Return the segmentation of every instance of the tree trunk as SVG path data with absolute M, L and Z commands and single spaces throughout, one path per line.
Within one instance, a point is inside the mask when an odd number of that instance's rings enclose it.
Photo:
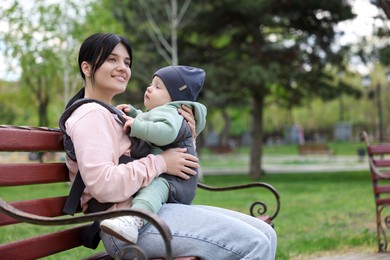
M 250 166 L 250 170 L 249 174 L 252 179 L 258 179 L 262 177 L 262 171 L 261 167 L 262 163 L 262 145 L 263 131 L 262 129 L 263 115 L 264 95 L 258 90 L 253 91 L 252 110 L 252 129 L 251 136 L 252 140 L 251 145 Z
M 44 98 L 42 101 L 41 99 L 38 105 L 39 125 L 40 126 L 49 126 L 48 111 L 49 98 Z
M 177 38 L 178 23 L 177 10 L 177 0 L 171 0 L 171 9 L 172 7 L 171 14 L 171 22 L 170 26 L 171 32 L 171 57 L 172 61 L 171 65 L 175 65 L 174 66 L 178 65 L 179 61 L 178 60 Z
M 222 110 L 222 116 L 224 120 L 225 124 L 225 125 L 220 135 L 220 139 L 219 144 L 221 147 L 227 147 L 229 144 L 228 140 L 229 138 L 229 134 L 231 127 L 231 119 L 229 115 L 226 111 L 227 110 Z

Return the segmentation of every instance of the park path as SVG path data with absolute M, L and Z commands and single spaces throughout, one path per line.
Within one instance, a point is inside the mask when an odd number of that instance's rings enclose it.
M 270 174 L 275 173 L 287 174 L 290 173 L 318 173 L 329 172 L 352 171 L 369 170 L 367 158 L 360 159 L 356 156 L 335 156 L 331 157 L 327 156 L 302 156 L 296 155 L 286 156 L 280 155 L 282 156 L 263 156 L 263 165 L 262 167 L 265 172 Z M 236 167 L 202 167 L 203 175 L 215 175 L 238 174 L 248 174 L 249 170 L 248 162 L 248 158 L 243 157 L 242 159 L 245 163 L 243 165 Z
M 353 254 L 334 255 L 330 256 L 326 256 L 310 258 L 300 259 L 303 260 L 389 260 L 390 258 L 390 253 L 351 253 Z

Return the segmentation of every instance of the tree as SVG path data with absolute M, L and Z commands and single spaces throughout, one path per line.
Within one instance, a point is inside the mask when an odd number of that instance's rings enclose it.
M 82 84 L 76 61 L 80 43 L 89 35 L 98 31 L 108 31 L 123 34 L 121 26 L 114 21 L 111 10 L 96 8 L 101 6 L 97 3 L 89 1 L 81 1 L 72 0 L 55 3 L 48 1 L 34 1 L 25 6 L 21 4 L 18 0 L 14 0 L 12 4 L 3 10 L 0 20 L 7 28 L 1 31 L 0 37 L 6 46 L 3 53 L 11 60 L 16 60 L 22 72 L 20 82 L 29 101 L 22 105 L 33 103 L 38 109 L 38 125 L 46 126 L 51 125 L 48 110 L 51 104 L 56 112 L 53 124 L 57 125 L 58 115 L 63 110 L 64 105 Z M 62 98 L 62 102 L 57 101 Z
M 133 54 L 134 64 L 132 69 L 133 73 L 132 78 L 132 87 L 126 90 L 127 95 L 134 104 L 140 104 L 146 84 L 150 84 L 152 72 L 163 66 L 179 64 L 179 58 L 180 54 L 177 45 L 177 38 L 178 32 L 194 18 L 196 13 L 192 7 L 191 0 L 180 1 L 174 0 L 169 0 L 159 1 L 153 0 L 141 1 L 143 0 L 135 1 L 128 0 L 126 1 L 101 1 L 104 7 L 111 10 L 115 18 L 122 26 L 125 34 L 131 41 L 133 48 Z M 125 102 L 130 102 L 128 97 Z
M 56 75 L 56 70 L 53 65 L 56 59 L 56 53 L 55 38 L 52 33 L 55 31 L 54 22 L 47 23 L 47 13 L 51 13 L 57 15 L 59 10 L 44 6 L 40 2 L 32 7 L 31 10 L 25 10 L 20 4 L 17 0 L 6 12 L 2 19 L 7 21 L 9 27 L 7 31 L 3 31 L 2 38 L 6 45 L 10 47 L 5 50 L 6 57 L 17 59 L 22 70 L 21 81 L 24 89 L 33 94 L 31 97 L 31 102 L 37 103 L 39 119 L 38 125 L 48 125 L 47 108 L 50 101 L 50 97 L 55 94 L 58 90 L 55 83 Z M 35 19 L 29 19 L 29 17 L 33 17 L 33 13 Z M 48 28 L 43 28 L 45 24 Z
M 177 45 L 177 34 L 179 29 L 190 20 L 186 14 L 186 13 L 191 2 L 191 0 L 186 0 L 179 8 L 177 0 L 166 1 L 165 3 L 153 1 L 148 2 L 141 0 L 137 1 L 145 15 L 149 24 L 147 32 L 158 52 L 169 65 L 178 65 L 179 61 Z
M 67 1 L 63 3 L 55 4 L 50 4 L 45 1 L 37 1 L 26 6 L 22 5 L 19 1 L 14 1 L 10 7 L 5 9 L 1 21 L 9 27 L 1 32 L 1 38 L 6 46 L 4 53 L 10 60 L 17 60 L 22 72 L 21 77 L 19 81 L 30 100 L 38 109 L 38 125 L 43 126 L 49 126 L 48 108 L 52 99 L 60 98 L 65 90 L 65 99 L 68 98 L 70 92 L 73 91 L 76 85 L 76 64 L 73 62 L 77 49 L 78 42 L 72 33 L 75 23 L 81 20 L 79 10 L 80 5 L 76 5 L 74 1 Z M 61 104 L 61 102 L 55 102 L 55 104 Z M 62 106 L 57 109 L 63 109 Z
M 261 157 L 263 130 L 263 111 L 265 98 L 270 95 L 274 95 L 290 106 L 298 104 L 309 97 L 318 96 L 332 96 L 336 91 L 325 70 L 326 66 L 339 60 L 339 54 L 331 49 L 335 34 L 334 25 L 344 20 L 353 18 L 350 5 L 345 1 L 301 1 L 297 0 L 285 1 L 242 1 L 224 0 L 222 1 L 207 1 L 196 19 L 181 34 L 181 47 L 189 49 L 184 52 L 186 56 L 181 58 L 188 62 L 197 57 L 197 61 L 206 64 L 212 64 L 212 72 L 209 76 L 208 86 L 216 93 L 230 93 L 226 97 L 226 103 L 231 105 L 250 100 L 252 119 L 251 135 L 252 139 L 250 171 L 251 178 L 261 178 Z

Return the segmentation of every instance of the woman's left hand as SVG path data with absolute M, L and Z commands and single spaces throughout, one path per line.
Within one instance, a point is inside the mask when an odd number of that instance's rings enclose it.
M 196 123 L 194 115 L 192 109 L 184 105 L 181 106 L 183 107 L 178 109 L 179 112 L 188 123 L 192 132 L 193 139 L 194 138 L 196 138 L 196 132 L 195 127 Z
M 187 148 L 171 148 L 162 152 L 161 155 L 164 159 L 167 167 L 167 172 L 165 173 L 172 175 L 180 177 L 184 179 L 188 179 L 191 177 L 188 175 L 195 175 L 198 173 L 191 168 L 199 168 L 198 159 L 197 157 L 190 154 L 186 153 Z

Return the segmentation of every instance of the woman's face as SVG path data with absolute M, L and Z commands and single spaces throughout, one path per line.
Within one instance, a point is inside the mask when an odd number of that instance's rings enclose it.
M 165 85 L 161 79 L 157 76 L 155 76 L 152 81 L 152 82 L 147 88 L 144 95 L 144 104 L 147 109 L 150 110 L 156 107 L 167 103 L 172 101 L 169 93 Z
M 124 92 L 131 77 L 131 71 L 130 66 L 131 62 L 129 54 L 123 44 L 118 44 L 113 50 L 101 67 L 98 68 L 95 73 L 95 81 L 93 87 L 93 92 L 97 92 L 94 94 L 104 95 L 100 97 L 103 97 L 105 96 L 112 97 L 117 94 Z

